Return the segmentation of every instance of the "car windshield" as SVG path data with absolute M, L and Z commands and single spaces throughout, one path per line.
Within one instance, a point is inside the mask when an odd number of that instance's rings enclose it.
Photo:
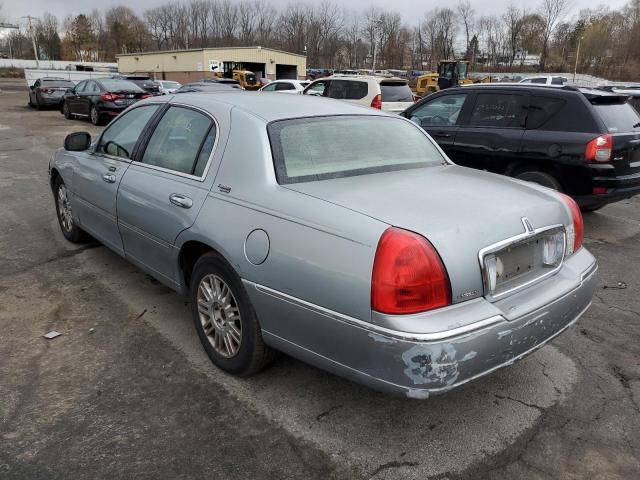
M 64 80 L 43 80 L 41 85 L 48 87 L 59 87 L 72 88 L 74 87 L 74 83 L 70 81 Z
M 127 80 L 111 79 L 101 79 L 100 82 L 106 91 L 113 92 L 122 92 L 124 91 L 137 93 L 144 92 L 139 86 L 132 82 Z
M 640 130 L 640 116 L 630 103 L 626 102 L 622 103 L 602 103 L 594 105 L 596 110 L 601 117 L 610 133 L 632 132 Z
M 413 102 L 413 95 L 411 90 L 407 83 L 403 82 L 385 82 L 380 84 L 382 98 L 382 102 Z
M 403 119 L 378 116 L 345 116 L 301 118 L 272 122 L 268 127 L 277 179 L 280 184 L 313 181 L 432 166 L 442 164 L 445 160 L 435 146 L 420 129 Z

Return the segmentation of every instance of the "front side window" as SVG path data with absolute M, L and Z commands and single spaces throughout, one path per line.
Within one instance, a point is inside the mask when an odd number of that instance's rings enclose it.
M 276 89 L 276 85 L 278 84 L 270 84 L 261 89 L 263 90 L 261 91 L 274 91 Z
M 80 93 L 84 92 L 88 82 L 87 81 L 83 81 L 79 83 L 78 83 L 75 88 L 74 91 L 76 93 Z
M 435 126 L 452 126 L 456 125 L 459 116 L 468 94 L 456 94 L 454 95 L 446 95 L 425 103 L 415 109 L 411 113 L 410 119 L 419 125 L 424 127 Z
M 486 94 L 478 94 L 476 102 L 470 118 L 469 125 L 474 126 L 512 128 L 522 128 L 526 112 L 525 96 L 521 95 L 496 93 Z
M 434 145 L 422 131 L 404 119 L 378 116 L 364 116 L 345 115 L 339 116 L 301 118 L 271 122 L 268 128 L 277 180 L 281 184 L 323 180 L 407 169 L 428 167 L 442 164 L 445 160 Z
M 315 95 L 324 95 L 327 85 L 328 82 L 322 81 L 317 81 L 319 82 L 315 82 L 310 85 L 305 93 Z
M 203 172 L 212 149 L 216 133 L 214 124 L 210 118 L 203 114 L 191 109 L 173 106 L 165 113 L 155 129 L 149 141 L 142 159 L 142 163 L 159 167 L 186 174 L 200 176 Z M 208 149 L 208 153 L 203 154 L 205 158 L 201 158 L 201 152 Z
M 158 105 L 148 105 L 135 108 L 122 115 L 112 122 L 104 132 L 97 147 L 96 152 L 123 158 L 130 159 L 133 152 L 133 149 L 139 137 L 146 125 L 158 108 Z

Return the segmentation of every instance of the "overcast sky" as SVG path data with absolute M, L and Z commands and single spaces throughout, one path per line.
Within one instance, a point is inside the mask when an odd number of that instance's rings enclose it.
M 123 4 L 132 7 L 137 13 L 141 13 L 146 9 L 166 2 L 168 0 L 137 0 L 133 1 L 111 0 L 90 1 L 86 0 L 1 0 L 0 16 L 11 22 L 18 22 L 23 15 L 40 16 L 45 10 L 61 17 L 72 14 L 87 13 L 96 7 L 103 10 L 109 7 Z M 447 5 L 455 5 L 455 1 L 446 2 L 430 0 L 402 0 L 398 1 L 382 0 L 339 0 L 335 2 L 343 4 L 350 9 L 357 10 L 363 9 L 370 5 L 376 5 L 386 9 L 398 11 L 407 23 L 413 23 L 423 16 L 424 12 L 438 6 Z M 511 1 L 520 6 L 526 5 L 530 8 L 538 3 L 536 0 L 472 0 L 472 4 L 478 15 L 483 15 L 503 12 Z M 573 0 L 570 17 L 581 9 L 586 8 L 593 8 L 603 4 L 603 0 Z M 607 0 L 606 5 L 613 9 L 617 8 L 625 4 L 627 0 Z M 294 2 L 290 0 L 269 0 L 275 7 L 282 7 Z M 310 3 L 310 1 L 301 0 L 300 3 Z

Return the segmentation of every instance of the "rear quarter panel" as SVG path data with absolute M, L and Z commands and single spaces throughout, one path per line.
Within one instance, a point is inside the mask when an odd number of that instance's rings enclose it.
M 276 181 L 265 121 L 235 108 L 232 112 L 232 128 L 222 162 L 211 191 L 193 227 L 178 237 L 178 247 L 192 239 L 208 244 L 217 250 L 230 262 L 241 278 L 341 313 L 367 321 L 371 320 L 370 299 L 371 272 L 378 239 L 387 226 L 382 222 L 316 198 L 281 187 Z M 245 239 L 255 229 L 263 229 L 269 237 L 269 254 L 263 263 L 255 265 L 248 261 L 245 251 Z M 277 333 L 277 319 L 261 318 L 264 328 Z

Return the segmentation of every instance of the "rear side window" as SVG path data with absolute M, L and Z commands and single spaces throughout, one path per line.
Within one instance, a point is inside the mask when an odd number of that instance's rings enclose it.
M 627 102 L 623 103 L 603 104 L 594 105 L 595 110 L 601 117 L 610 133 L 629 132 L 638 131 L 640 128 L 640 117 L 635 109 Z
M 546 129 L 545 127 L 554 116 L 565 106 L 566 102 L 565 100 L 558 98 L 532 96 L 530 100 L 529 112 L 527 117 L 526 126 L 529 129 Z
M 526 107 L 525 103 L 526 97 L 522 95 L 506 94 L 497 93 L 493 94 L 478 94 L 475 105 L 468 125 L 475 126 L 513 128 L 522 128 L 525 115 Z
M 564 85 L 565 82 L 566 84 L 567 79 L 564 77 L 552 77 L 552 79 L 551 84 L 556 85 Z
M 326 96 L 336 99 L 353 100 L 358 100 L 364 98 L 368 92 L 368 86 L 366 82 L 358 81 L 332 80 L 329 86 L 328 92 Z
M 180 107 L 171 107 L 162 117 L 149 141 L 142 159 L 143 163 L 186 174 L 201 175 L 212 149 L 215 138 L 215 130 L 211 136 L 211 129 L 215 129 L 214 124 L 208 117 L 196 111 Z M 202 150 L 206 153 L 201 155 Z
M 380 84 L 382 100 L 382 102 L 413 102 L 413 93 L 406 82 L 385 82 Z
M 542 77 L 540 78 L 536 78 L 530 79 L 530 83 L 537 84 L 545 84 L 547 83 L 547 79 Z
M 291 90 L 295 90 L 295 88 L 292 84 L 282 82 L 284 83 L 279 83 L 275 84 L 275 89 L 276 91 Z

